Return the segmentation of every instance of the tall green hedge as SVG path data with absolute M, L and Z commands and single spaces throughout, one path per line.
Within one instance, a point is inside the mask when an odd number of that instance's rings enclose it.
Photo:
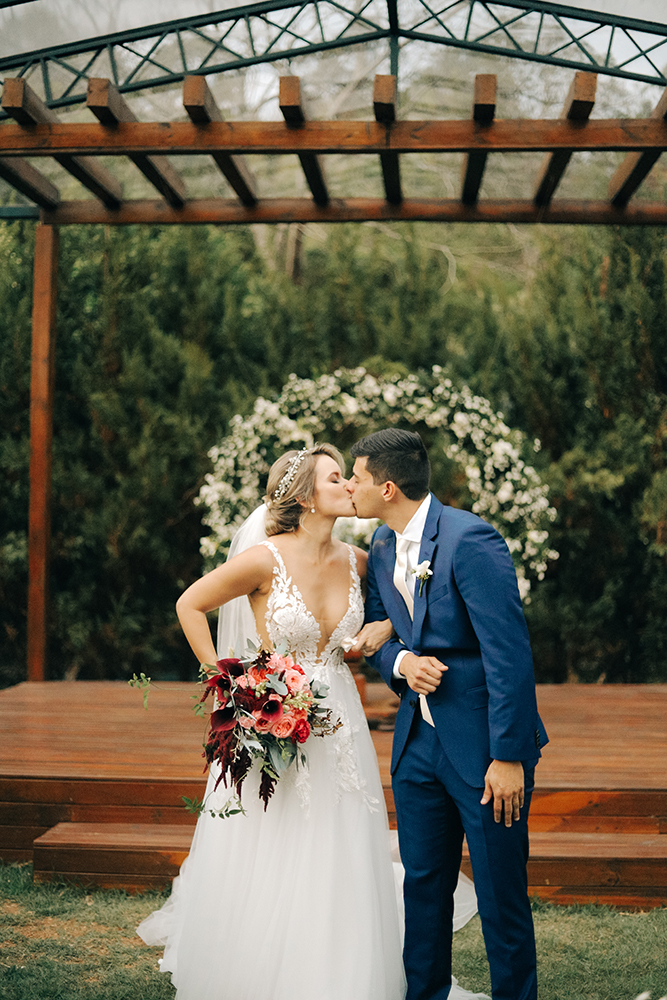
M 285 251 L 285 232 L 243 229 L 70 227 L 61 233 L 53 481 L 53 524 L 49 676 L 120 677 L 142 670 L 161 677 L 192 677 L 194 664 L 178 630 L 172 606 L 182 588 L 199 574 L 199 513 L 193 502 L 208 465 L 207 450 L 223 436 L 230 416 L 249 409 L 255 396 L 276 393 L 291 371 L 303 376 L 367 362 L 371 368 L 445 366 L 505 411 L 507 421 L 542 439 L 541 466 L 559 513 L 552 538 L 561 555 L 526 607 L 540 680 L 653 680 L 667 678 L 667 473 L 663 454 L 667 426 L 667 366 L 664 235 L 654 230 L 531 230 L 529 255 L 513 255 L 510 268 L 461 255 L 454 284 L 449 244 L 455 244 L 455 229 L 400 226 L 384 232 L 368 227 L 332 226 L 319 241 L 306 241 L 296 283 Z M 33 224 L 0 224 L 0 608 L 0 684 L 14 683 L 25 676 L 30 332 Z M 477 229 L 489 246 L 503 239 L 503 229 Z

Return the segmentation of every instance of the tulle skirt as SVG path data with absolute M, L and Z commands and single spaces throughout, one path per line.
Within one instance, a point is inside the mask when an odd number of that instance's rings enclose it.
M 329 738 L 308 740 L 308 776 L 304 784 L 293 766 L 280 781 L 266 811 L 257 796 L 258 778 L 253 768 L 243 787 L 243 804 L 247 814 L 222 819 L 205 814 L 197 822 L 191 851 L 174 883 L 170 900 L 141 924 L 137 931 L 146 943 L 165 947 L 161 970 L 171 972 L 178 1000 L 403 1000 L 405 989 L 394 866 L 391 859 L 388 824 L 373 745 L 365 723 L 355 731 L 356 774 L 361 776 L 362 787 L 342 790 Z M 218 810 L 231 794 L 221 784 L 214 794 L 215 770 L 209 779 L 207 806 Z
M 354 681 L 345 667 L 326 678 L 332 687 L 327 700 L 345 724 L 335 735 L 307 740 L 308 768 L 291 767 L 279 782 L 266 810 L 258 797 L 259 777 L 254 767 L 243 785 L 242 800 L 246 814 L 222 819 L 204 813 L 198 820 L 190 852 L 174 882 L 170 899 L 139 926 L 138 933 L 147 944 L 164 946 L 161 970 L 171 973 L 177 1000 L 404 1000 L 406 988 L 402 959 L 402 872 L 395 833 L 389 831 L 376 754 Z M 455 901 L 455 929 L 463 925 L 477 910 L 473 883 L 461 875 Z M 222 783 L 213 791 L 219 772 L 214 765 L 207 786 L 206 808 L 219 811 L 232 794 Z M 454 985 L 449 1000 L 472 1000 L 473 995 Z

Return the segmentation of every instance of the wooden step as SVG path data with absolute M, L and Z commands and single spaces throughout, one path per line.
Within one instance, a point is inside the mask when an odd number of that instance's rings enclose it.
M 529 893 L 550 901 L 564 903 L 603 903 L 630 908 L 648 908 L 667 905 L 667 837 L 663 835 L 576 833 L 531 833 L 528 872 Z M 465 873 L 472 877 L 470 862 L 466 853 L 462 867 Z
M 176 875 L 189 851 L 193 832 L 192 828 L 180 825 L 167 825 L 108 823 L 59 823 L 35 840 L 33 849 L 34 881 L 41 883 L 56 880 L 63 880 L 109 888 L 123 888 L 129 891 L 139 891 L 167 886 Z
M 33 841 L 58 823 L 131 823 L 194 826 L 193 818 L 184 808 L 182 796 L 201 798 L 206 784 L 206 776 L 190 780 L 141 780 L 69 778 L 37 778 L 0 777 L 0 857 L 6 861 L 31 862 Z
M 657 834 L 667 832 L 667 791 L 654 789 L 568 790 L 543 788 L 537 787 L 534 792 L 531 804 L 529 824 L 532 832 Z
M 598 902 L 630 908 L 647 908 L 667 905 L 667 837 L 618 834 L 537 833 L 531 835 L 531 854 L 528 866 L 529 893 L 559 903 Z M 37 882 L 65 879 L 105 887 L 121 887 L 132 891 L 168 885 L 188 853 L 193 830 L 179 825 L 60 823 L 34 841 L 34 877 Z M 473 877 L 467 851 L 462 866 L 465 873 Z

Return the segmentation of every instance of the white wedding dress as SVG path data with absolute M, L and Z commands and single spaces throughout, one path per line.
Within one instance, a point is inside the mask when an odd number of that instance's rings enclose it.
M 307 768 L 291 767 L 281 778 L 265 812 L 258 795 L 258 777 L 254 768 L 244 783 L 242 801 L 247 814 L 221 819 L 205 814 L 199 818 L 190 851 L 166 904 L 143 922 L 137 931 L 146 943 L 165 946 L 161 969 L 172 974 L 177 1000 L 403 1000 L 405 993 L 399 909 L 383 792 L 375 752 L 354 680 L 343 660 L 342 642 L 362 628 L 364 611 L 354 555 L 350 548 L 350 584 L 348 609 L 322 650 L 320 628 L 289 577 L 277 547 L 267 541 L 275 562 L 266 615 L 266 629 L 273 644 L 284 643 L 308 675 L 330 686 L 325 703 L 344 724 L 334 735 L 307 740 Z M 207 785 L 208 807 L 219 810 L 232 793 L 222 784 L 213 792 L 218 772 L 214 766 Z M 453 986 L 451 1000 L 469 1000 L 473 995 Z M 476 911 L 468 898 L 470 915 Z

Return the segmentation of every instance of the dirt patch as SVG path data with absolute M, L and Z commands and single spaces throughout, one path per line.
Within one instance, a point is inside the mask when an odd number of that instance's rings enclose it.
M 73 920 L 65 920 L 54 917 L 46 917 L 33 920 L 22 925 L 20 929 L 22 936 L 35 940 L 69 940 L 73 938 L 78 938 L 90 932 L 90 926 L 84 926 Z
M 19 904 L 15 902 L 4 900 L 0 906 L 0 913 L 11 915 L 16 915 L 21 912 L 21 908 Z

